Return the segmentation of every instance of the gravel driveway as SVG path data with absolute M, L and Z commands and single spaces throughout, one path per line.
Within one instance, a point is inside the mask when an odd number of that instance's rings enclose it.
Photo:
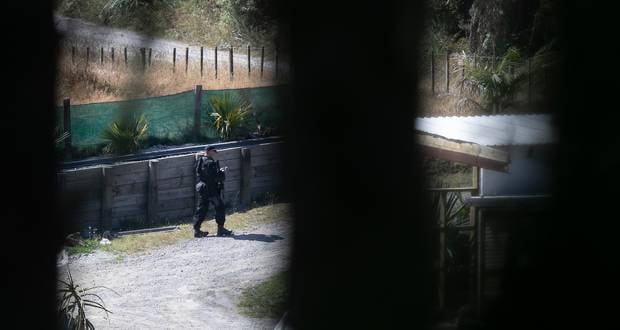
M 184 328 L 219 329 L 273 329 L 278 319 L 253 319 L 240 315 L 236 308 L 242 289 L 256 284 L 288 267 L 290 236 L 290 225 L 287 219 L 237 231 L 236 236 L 229 238 L 210 237 L 190 240 L 142 253 L 129 255 L 123 258 L 101 251 L 88 255 L 71 257 L 70 266 L 74 281 L 84 287 L 102 285 L 118 291 L 119 296 L 103 288 L 96 290 L 112 313 L 107 321 L 104 312 L 92 309 L 86 311 L 97 329 L 179 329 Z M 60 276 L 64 278 L 67 266 L 59 268 Z

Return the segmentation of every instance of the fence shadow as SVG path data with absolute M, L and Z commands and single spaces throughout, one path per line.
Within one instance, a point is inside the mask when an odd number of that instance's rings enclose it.
M 269 242 L 269 243 L 284 239 L 284 238 L 278 235 L 253 234 L 234 235 L 234 234 L 230 236 L 227 236 L 236 240 L 243 240 L 254 241 Z

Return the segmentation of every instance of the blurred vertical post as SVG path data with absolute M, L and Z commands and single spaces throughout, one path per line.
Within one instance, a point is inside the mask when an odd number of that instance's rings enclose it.
M 113 65 L 115 61 L 115 50 L 113 46 L 111 49 L 111 61 Z
M 276 46 L 275 51 L 275 78 L 277 81 L 278 77 L 278 51 Z
M 90 52 L 90 48 L 88 47 L 86 47 L 86 64 L 87 66 L 89 62 Z
M 72 151 L 72 144 L 71 121 L 71 114 L 70 99 L 66 97 L 63 101 L 63 132 L 65 136 L 64 146 L 65 148 L 65 159 L 70 159 Z
M 72 64 L 75 64 L 75 46 L 72 46 Z
M 104 60 L 104 51 L 103 47 L 101 47 L 100 52 L 100 64 L 103 64 Z
M 264 60 L 264 45 L 261 49 L 261 53 L 260 68 L 260 76 L 261 80 L 263 78 Z
M 431 89 L 433 97 L 436 94 L 435 89 L 435 62 L 434 60 L 435 56 L 434 51 L 431 51 Z
M 202 46 L 200 48 L 200 75 L 202 78 L 203 74 L 203 58 L 204 52 L 203 54 L 204 50 Z
M 193 137 L 193 141 L 197 143 L 199 136 L 200 132 L 201 110 L 202 85 L 197 85 L 195 86 L 194 97 L 194 114 Z
M 214 50 L 214 57 L 215 75 L 215 79 L 219 78 L 218 77 L 218 47 L 216 46 Z
M 149 48 L 148 57 L 148 65 L 150 68 L 152 61 L 152 48 Z
M 251 73 L 251 49 L 249 43 L 247 47 L 247 51 L 248 69 L 248 78 L 250 77 Z
M 446 89 L 446 93 L 449 94 L 449 86 L 450 82 L 449 71 L 450 66 L 449 63 L 450 62 L 449 55 L 450 55 L 449 51 L 446 51 L 445 71 L 445 79 Z
M 232 80 L 234 76 L 234 71 L 233 54 L 233 47 L 231 46 L 229 50 L 229 59 L 230 75 L 230 79 Z
M 124 47 L 124 61 L 126 67 L 128 64 L 127 48 L 128 47 Z
M 173 72 L 175 72 L 176 60 L 176 48 L 173 48 Z
M 531 105 L 532 101 L 532 81 L 531 62 L 531 58 L 532 57 L 528 58 L 528 104 Z
M 142 67 L 142 68 L 143 73 L 146 69 L 146 48 L 140 48 L 141 57 Z
M 186 46 L 185 59 L 185 73 L 189 72 L 188 71 L 189 52 L 189 48 L 187 47 Z

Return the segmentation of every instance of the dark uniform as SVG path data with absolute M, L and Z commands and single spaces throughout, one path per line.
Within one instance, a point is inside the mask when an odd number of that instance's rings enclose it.
M 213 159 L 202 155 L 198 160 L 195 169 L 198 182 L 196 186 L 196 190 L 200 196 L 197 202 L 196 210 L 194 214 L 194 221 L 193 225 L 195 233 L 199 233 L 201 225 L 208 211 L 210 203 L 215 209 L 215 219 L 218 226 L 218 236 L 220 233 L 220 228 L 223 230 L 225 219 L 225 206 L 220 195 L 223 189 L 223 183 L 225 179 L 225 173 L 220 168 L 219 161 Z

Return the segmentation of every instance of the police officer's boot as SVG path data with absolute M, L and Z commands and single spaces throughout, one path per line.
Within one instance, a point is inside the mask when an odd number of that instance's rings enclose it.
M 232 231 L 229 230 L 223 227 L 225 226 L 222 225 L 218 225 L 217 236 L 228 236 L 232 235 Z

